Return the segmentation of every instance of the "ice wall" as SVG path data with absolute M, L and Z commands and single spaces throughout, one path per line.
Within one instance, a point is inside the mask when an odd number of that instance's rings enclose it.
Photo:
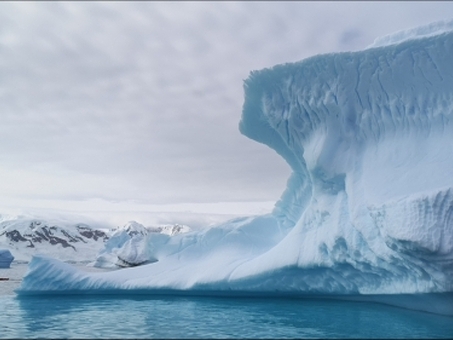
M 388 37 L 374 47 L 357 52 L 320 55 L 302 61 L 253 72 L 245 82 L 245 99 L 240 127 L 243 134 L 276 150 L 288 163 L 293 171 L 286 188 L 272 215 L 234 220 L 211 229 L 163 239 L 158 235 L 149 240 L 156 263 L 99 275 L 75 273 L 45 258 L 36 258 L 30 265 L 30 274 L 25 277 L 19 293 L 54 291 L 99 292 L 111 290 L 154 292 L 158 290 L 236 293 L 292 294 L 351 294 L 355 295 L 441 293 L 453 291 L 453 74 L 453 25 L 451 21 Z
M 370 203 L 381 204 L 389 199 L 453 185 L 448 177 L 453 165 L 451 134 L 452 130 L 453 65 L 451 61 L 453 49 L 451 31 L 431 37 L 405 40 L 396 45 L 368 49 L 360 52 L 316 56 L 298 63 L 282 65 L 260 71 L 253 72 L 245 82 L 245 102 L 240 128 L 242 133 L 273 148 L 286 159 L 294 171 L 286 191 L 276 209 L 290 228 L 297 222 L 311 198 L 327 192 L 334 194 L 340 191 L 362 190 L 358 199 L 366 198 Z
M 317 56 L 298 63 L 282 65 L 252 73 L 245 83 L 245 102 L 240 128 L 242 133 L 273 148 L 284 157 L 293 170 L 286 190 L 274 211 L 281 224 L 290 230 L 289 235 L 277 247 L 295 249 L 298 267 L 347 263 L 356 269 L 363 265 L 390 283 L 383 291 L 394 292 L 412 290 L 452 290 L 453 228 L 453 98 L 453 25 L 450 21 L 396 34 L 377 44 L 382 46 L 354 53 L 345 53 Z

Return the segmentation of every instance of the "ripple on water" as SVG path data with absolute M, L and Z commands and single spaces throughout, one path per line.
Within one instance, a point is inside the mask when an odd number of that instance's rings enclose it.
M 409 338 L 453 338 L 453 318 L 372 303 L 320 299 L 258 298 L 249 298 L 158 296 L 75 296 L 41 297 L 31 296 L 18 298 L 13 292 L 26 270 L 26 265 L 19 268 L 11 268 L 10 277 L 19 280 L 10 282 L 7 288 L 2 283 L 0 290 L 0 304 L 4 311 L 0 320 L 0 338 L 202 338 Z
M 453 318 L 370 303 L 328 300 L 298 299 L 230 298 L 192 297 L 106 296 L 100 297 L 90 296 L 28 297 L 18 298 L 4 295 L 0 302 L 6 309 L 5 317 L 0 318 L 1 337 L 12 338 L 40 337 L 47 338 L 85 338 L 89 337 L 114 338 L 281 338 L 330 338 L 335 337 L 350 338 L 405 338 L 409 337 L 430 338 L 451 338 L 453 331 Z

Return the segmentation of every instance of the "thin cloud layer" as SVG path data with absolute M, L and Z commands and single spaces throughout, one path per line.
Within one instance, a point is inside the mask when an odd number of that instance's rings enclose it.
M 315 54 L 360 49 L 372 43 L 375 37 L 441 19 L 453 10 L 453 3 L 415 3 L 262 2 L 50 2 L 0 3 L 0 187 L 4 200 L 10 198 L 32 200 L 80 200 L 133 201 L 152 204 L 264 201 L 276 201 L 284 189 L 290 169 L 273 150 L 249 140 L 237 131 L 243 100 L 242 83 L 250 71 L 286 62 L 294 62 Z

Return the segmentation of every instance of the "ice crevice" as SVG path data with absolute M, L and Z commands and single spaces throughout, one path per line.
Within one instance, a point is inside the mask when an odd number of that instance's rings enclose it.
M 159 291 L 208 292 L 263 294 L 283 293 L 296 296 L 311 294 L 366 297 L 396 303 L 397 297 L 409 294 L 445 294 L 445 301 L 453 301 L 453 125 L 453 21 L 446 21 L 382 38 L 363 51 L 320 55 L 297 62 L 251 72 L 244 84 L 245 99 L 239 128 L 242 134 L 275 150 L 293 169 L 286 188 L 271 214 L 232 220 L 207 230 L 195 231 L 169 238 L 164 242 L 152 237 L 148 241 L 157 262 L 142 266 L 98 275 L 76 271 L 57 261 L 42 257 L 35 257 L 18 293 L 22 295 L 36 293 L 129 291 L 155 293 Z M 450 308 L 437 306 L 435 311 L 453 315 L 453 303 Z M 404 297 L 401 304 L 417 308 Z

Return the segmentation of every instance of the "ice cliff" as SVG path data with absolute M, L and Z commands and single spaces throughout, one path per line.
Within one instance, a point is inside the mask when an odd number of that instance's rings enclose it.
M 289 230 L 288 235 L 259 262 L 264 264 L 271 253 L 285 252 L 289 256 L 279 256 L 279 268 L 295 265 L 299 268 L 323 267 L 340 274 L 348 272 L 350 277 L 343 281 L 344 290 L 365 293 L 448 291 L 453 290 L 453 178 L 451 174 L 453 167 L 453 29 L 451 21 L 399 33 L 376 41 L 373 47 L 360 52 L 316 56 L 298 63 L 282 65 L 252 73 L 245 83 L 246 98 L 240 129 L 242 133 L 275 149 L 293 169 L 287 188 L 274 210 L 280 225 Z
M 358 295 L 435 293 L 452 293 L 453 286 L 453 21 L 446 21 L 382 38 L 363 51 L 320 55 L 298 62 L 252 72 L 244 84 L 245 96 L 240 131 L 245 135 L 272 148 L 286 160 L 293 170 L 286 189 L 271 215 L 237 219 L 208 230 L 187 233 L 168 238 L 158 234 L 150 236 L 149 245 L 156 262 L 148 265 L 100 274 L 83 273 L 52 259 L 35 256 L 18 294 L 67 292 L 84 293 L 120 291 L 156 293 L 161 291 L 237 294 L 323 294 Z

